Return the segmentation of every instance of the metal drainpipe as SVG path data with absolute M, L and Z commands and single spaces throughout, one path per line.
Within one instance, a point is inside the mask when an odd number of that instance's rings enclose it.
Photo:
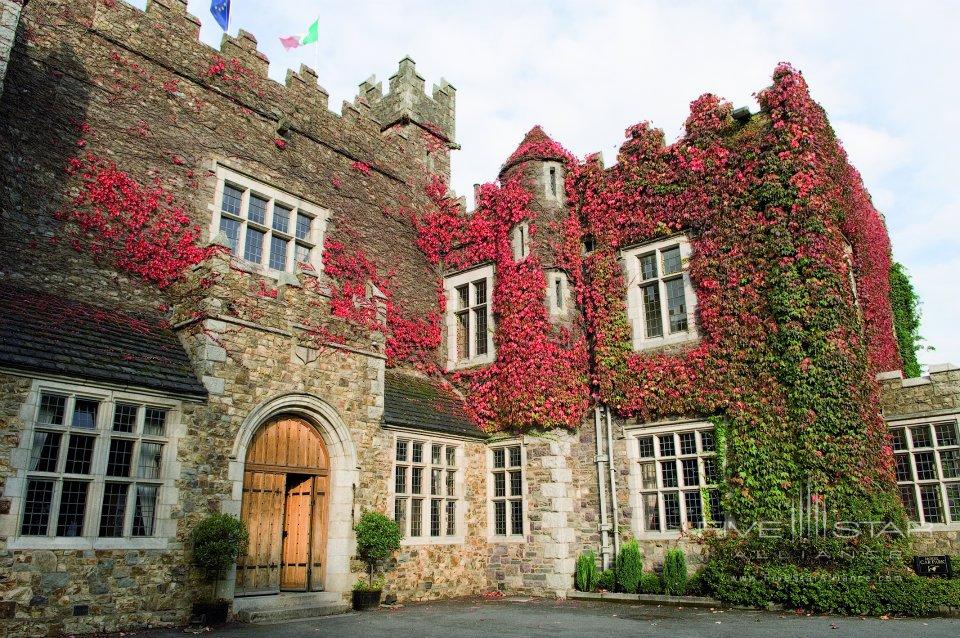
M 595 443 L 596 449 L 595 460 L 597 468 L 598 489 L 599 495 L 600 519 L 598 527 L 601 534 L 601 552 L 602 566 L 604 570 L 610 569 L 610 547 L 608 535 L 609 527 L 607 520 L 606 495 L 606 488 L 602 466 L 604 458 L 601 452 L 601 423 L 600 408 L 598 404 L 595 408 Z
M 609 478 L 611 494 L 612 514 L 612 528 L 614 552 L 615 557 L 619 556 L 620 544 L 618 525 L 618 504 L 614 462 L 613 453 L 613 441 L 611 415 L 609 406 L 605 406 L 606 421 L 607 449 L 607 460 L 609 472 Z

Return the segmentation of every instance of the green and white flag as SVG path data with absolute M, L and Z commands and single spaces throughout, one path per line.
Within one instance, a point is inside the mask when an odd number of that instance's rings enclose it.
M 281 36 L 280 41 L 286 50 L 290 50 L 298 47 L 317 42 L 319 38 L 319 18 L 317 18 L 308 28 L 304 34 L 298 35 Z

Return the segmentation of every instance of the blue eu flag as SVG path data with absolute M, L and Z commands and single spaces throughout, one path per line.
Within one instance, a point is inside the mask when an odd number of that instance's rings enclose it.
M 214 18 L 224 31 L 228 29 L 230 6 L 230 0 L 212 0 L 210 10 Z

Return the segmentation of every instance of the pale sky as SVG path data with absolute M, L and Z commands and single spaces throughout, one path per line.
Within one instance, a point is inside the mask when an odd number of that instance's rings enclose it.
M 514 0 L 386 2 L 360 1 L 233 0 L 229 33 L 242 28 L 253 33 L 271 62 L 270 75 L 281 82 L 288 67 L 314 66 L 336 112 L 343 100 L 352 100 L 359 83 L 373 73 L 386 85 L 402 56 L 410 54 L 429 87 L 443 76 L 457 88 L 457 140 L 464 149 L 454 154 L 453 187 L 469 197 L 472 183 L 494 180 L 500 165 L 535 123 L 578 156 L 599 150 L 612 162 L 627 126 L 649 119 L 673 140 L 680 134 L 690 101 L 707 91 L 756 110 L 752 94 L 766 86 L 777 62 L 787 60 L 803 71 L 815 99 L 823 105 L 889 226 L 896 260 L 906 264 L 923 301 L 923 334 L 936 351 L 921 354 L 922 363 L 960 362 L 960 334 L 953 325 L 960 312 L 960 192 L 956 189 L 960 159 L 960 130 L 954 122 L 960 102 L 957 64 L 960 58 L 960 2 L 856 2 L 809 0 L 790 2 L 569 1 Z M 210 0 L 189 0 L 189 10 L 203 21 L 201 40 L 218 47 L 222 32 L 209 14 Z M 284 52 L 278 36 L 301 33 L 319 15 L 320 45 Z

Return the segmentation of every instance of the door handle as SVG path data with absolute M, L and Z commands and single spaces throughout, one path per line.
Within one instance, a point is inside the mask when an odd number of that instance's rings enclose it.
M 282 538 L 284 539 L 287 538 L 289 532 L 287 531 L 289 530 L 283 530 L 282 534 Z

